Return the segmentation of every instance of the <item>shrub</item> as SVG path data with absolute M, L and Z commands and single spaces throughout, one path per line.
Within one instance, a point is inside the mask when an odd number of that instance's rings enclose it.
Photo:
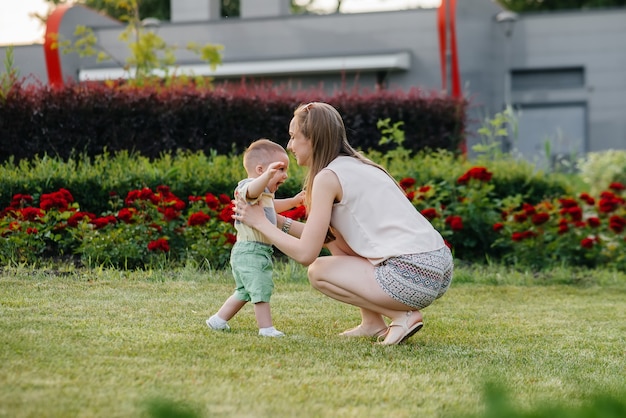
M 77 153 L 83 153 L 92 158 L 105 152 L 128 150 L 152 159 L 165 152 L 174 153 L 178 150 L 201 151 L 208 155 L 215 150 L 219 155 L 238 154 L 254 140 L 264 136 L 285 145 L 288 138 L 288 124 L 298 104 L 315 100 L 327 101 L 337 107 L 344 119 L 351 144 L 364 150 L 373 149 L 388 150 L 384 145 L 379 145 L 380 134 L 377 128 L 377 119 L 403 120 L 406 133 L 406 148 L 415 151 L 427 148 L 457 150 L 464 135 L 466 101 L 416 89 L 409 91 L 350 92 L 340 91 L 331 95 L 319 90 L 292 92 L 286 88 L 268 85 L 224 84 L 211 89 L 189 86 L 126 88 L 96 83 L 74 84 L 55 89 L 44 86 L 31 85 L 24 87 L 17 82 L 6 93 L 5 99 L 0 105 L 0 161 L 6 161 L 12 156 L 15 161 L 46 155 L 66 160 Z
M 596 194 L 601 191 L 600 187 L 604 187 L 608 184 L 615 182 L 626 184 L 626 151 L 622 150 L 608 150 L 600 152 L 593 152 L 587 153 L 585 157 L 577 160 L 577 168 L 579 169 L 581 178 L 589 188 L 589 193 Z
M 502 220 L 493 225 L 500 236 L 493 245 L 500 248 L 505 262 L 513 264 L 527 266 L 539 270 L 561 265 L 591 267 L 601 266 L 622 270 L 626 269 L 626 233 L 626 200 L 624 196 L 626 187 L 620 183 L 612 183 L 607 190 L 594 197 L 587 193 L 582 193 L 577 196 L 566 196 L 533 204 L 524 202 L 519 205 L 503 207 Z

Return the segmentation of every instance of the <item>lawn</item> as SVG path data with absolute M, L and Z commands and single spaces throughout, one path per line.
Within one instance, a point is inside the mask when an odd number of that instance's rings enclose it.
M 425 310 L 425 328 L 403 346 L 378 347 L 369 339 L 344 340 L 336 334 L 358 322 L 357 309 L 330 300 L 309 287 L 302 267 L 292 264 L 279 264 L 272 307 L 276 327 L 288 335 L 280 339 L 258 337 L 252 308 L 248 305 L 231 322 L 232 332 L 209 331 L 204 322 L 233 290 L 229 272 L 203 272 L 190 268 L 173 271 L 134 272 L 49 268 L 5 267 L 0 273 L 0 417 L 133 417 L 172 416 L 211 417 L 460 417 L 480 414 L 484 407 L 484 385 L 494 381 L 504 387 L 515 407 L 526 411 L 545 404 L 583 405 L 597 393 L 618 397 L 626 392 L 626 280 L 623 275 L 604 272 L 513 273 L 503 268 L 480 269 L 459 266 L 454 284 L 444 297 Z

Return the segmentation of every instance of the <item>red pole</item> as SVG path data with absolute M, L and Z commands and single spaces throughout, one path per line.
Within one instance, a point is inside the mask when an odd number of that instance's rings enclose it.
M 49 84 L 53 87 L 62 87 L 64 83 L 61 65 L 60 52 L 58 48 L 59 36 L 59 31 L 62 19 L 67 10 L 72 6 L 69 4 L 61 4 L 52 13 L 47 20 L 44 44 L 44 52 Z
M 440 59 L 442 82 L 442 89 L 447 92 L 448 83 L 447 60 L 448 46 L 450 49 L 450 58 L 451 96 L 457 99 L 462 98 L 461 83 L 456 33 L 456 0 L 442 0 L 437 15 L 437 24 L 439 39 Z M 467 151 L 465 140 L 459 144 L 460 151 L 465 155 Z M 448 44 L 448 31 L 450 32 L 449 45 Z

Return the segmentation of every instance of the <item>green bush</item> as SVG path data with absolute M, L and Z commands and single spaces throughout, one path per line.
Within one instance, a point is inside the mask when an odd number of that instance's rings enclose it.
M 124 268 L 141 268 L 170 263 L 192 262 L 213 267 L 226 265 L 230 246 L 227 237 L 232 231 L 229 220 L 199 207 L 198 196 L 224 196 L 222 205 L 228 204 L 237 181 L 244 176 L 240 156 L 223 156 L 179 152 L 174 155 L 166 154 L 154 160 L 124 151 L 114 155 L 106 154 L 93 159 L 82 157 L 65 162 L 52 158 L 43 158 L 21 163 L 15 167 L 5 164 L 0 167 L 2 178 L 0 189 L 5 208 L 0 217 L 0 232 L 5 238 L 0 247 L 0 258 L 6 262 L 38 262 L 41 258 L 77 256 L 87 265 L 112 265 Z M 414 205 L 428 217 L 452 247 L 457 258 L 478 262 L 500 259 L 520 250 L 512 245 L 493 245 L 504 236 L 492 227 L 501 220 L 501 211 L 516 207 L 537 197 L 528 191 L 545 190 L 565 190 L 560 178 L 531 176 L 523 181 L 523 188 L 512 182 L 506 187 L 509 178 L 522 178 L 527 168 L 524 162 L 493 163 L 495 170 L 482 166 L 473 166 L 470 161 L 446 151 L 413 155 L 400 146 L 384 154 L 373 150 L 368 153 L 371 158 L 387 167 L 400 182 Z M 181 207 L 178 215 L 167 219 L 163 218 L 164 204 L 143 199 L 141 205 L 134 199 L 129 205 L 127 197 L 142 191 L 148 196 L 166 194 Z M 279 189 L 278 197 L 289 197 L 300 191 L 305 169 L 292 162 L 288 181 Z M 72 200 L 61 207 L 43 207 L 42 199 L 60 192 L 65 189 Z M 200 228 L 192 228 L 187 223 L 192 214 L 205 211 L 212 219 Z M 120 222 L 120 215 L 131 209 L 138 211 L 132 223 Z M 150 251 L 147 246 L 154 241 L 167 243 L 168 251 Z M 41 216 L 24 215 L 24 210 L 41 210 Z M 57 190 L 50 190 L 51 185 L 57 186 Z

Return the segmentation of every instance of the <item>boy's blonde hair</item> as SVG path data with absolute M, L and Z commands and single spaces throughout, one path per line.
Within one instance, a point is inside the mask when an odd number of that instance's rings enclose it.
M 250 144 L 243 154 L 243 163 L 244 167 L 249 174 L 255 172 L 256 166 L 260 165 L 265 166 L 275 161 L 272 157 L 277 153 L 287 154 L 286 150 L 279 144 L 265 138 L 261 138 Z

